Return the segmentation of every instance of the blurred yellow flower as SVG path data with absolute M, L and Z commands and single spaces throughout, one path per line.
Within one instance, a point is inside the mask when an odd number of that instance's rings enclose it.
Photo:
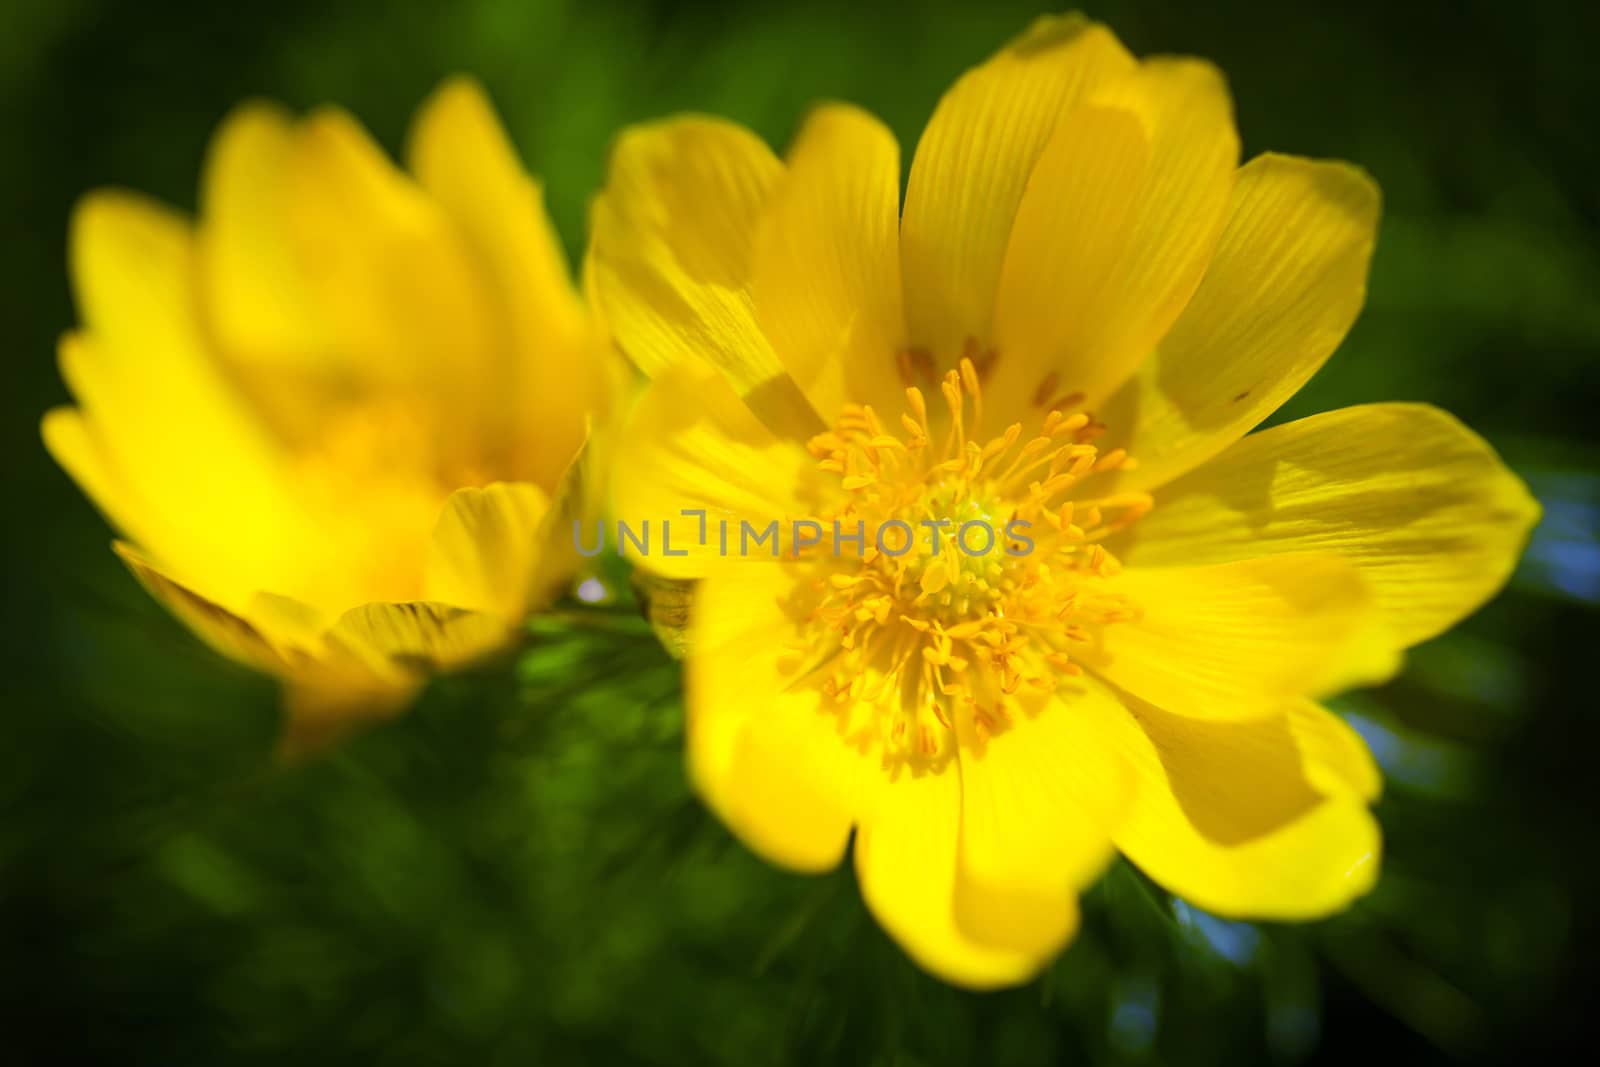
M 946 93 L 917 146 L 901 211 L 899 146 L 881 122 L 846 104 L 818 107 L 781 161 L 745 129 L 713 118 L 680 117 L 625 132 L 594 210 L 590 266 L 594 297 L 623 348 L 654 380 L 622 428 L 614 507 L 630 523 L 667 520 L 677 555 L 644 560 L 664 574 L 699 580 L 688 628 L 688 758 L 696 788 L 737 835 L 769 860 L 801 871 L 832 868 L 850 844 L 865 903 L 923 967 L 965 986 L 998 986 L 1027 980 L 1072 937 L 1077 895 L 1119 851 L 1166 888 L 1221 916 L 1297 919 L 1329 914 L 1372 886 L 1380 835 L 1368 809 L 1380 777 L 1362 741 L 1317 698 L 1392 675 L 1404 648 L 1440 633 L 1495 593 L 1513 566 L 1539 508 L 1486 444 L 1445 413 L 1417 404 L 1350 407 L 1245 436 L 1308 379 L 1338 345 L 1361 307 L 1380 202 L 1372 180 L 1349 165 L 1267 154 L 1241 165 L 1229 94 L 1216 68 L 1189 58 L 1134 59 L 1105 28 L 1067 17 L 1043 19 Z M 735 523 L 761 532 L 779 519 L 782 556 L 698 530 Z
M 561 518 L 591 416 L 606 408 L 614 379 L 607 339 L 578 299 L 536 183 L 525 174 L 480 88 L 460 79 L 444 85 L 419 113 L 409 138 L 409 174 L 397 170 L 349 114 L 326 108 L 299 122 L 272 105 L 245 104 L 224 122 L 209 151 L 196 222 L 132 192 L 97 191 L 80 202 L 71 228 L 72 279 L 83 325 L 61 343 L 60 369 L 79 405 L 48 413 L 42 427 L 48 449 L 125 537 L 116 549 L 147 588 L 213 648 L 284 680 L 291 747 L 320 743 L 356 722 L 397 711 L 433 669 L 448 668 L 497 648 L 570 570 L 574 556 Z

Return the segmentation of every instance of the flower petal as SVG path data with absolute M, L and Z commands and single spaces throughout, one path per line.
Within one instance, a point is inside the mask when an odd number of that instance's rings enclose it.
M 483 657 L 507 643 L 512 629 L 503 618 L 446 604 L 422 601 L 395 603 L 376 602 L 360 605 L 345 612 L 328 631 L 328 640 L 352 651 L 375 670 L 420 676 L 433 671 L 459 667 Z
M 270 104 L 251 103 L 236 108 L 221 124 L 209 147 L 202 180 L 199 243 L 201 288 L 208 324 L 219 346 L 233 360 L 248 367 L 296 367 L 305 373 L 315 373 L 334 358 L 329 331 L 307 285 L 287 224 L 290 207 L 290 175 L 297 136 L 290 115 Z
M 421 679 L 408 669 L 321 635 L 315 609 L 279 596 L 257 593 L 245 614 L 235 613 L 207 598 L 124 542 L 115 542 L 114 549 L 145 589 L 205 644 L 221 655 L 278 678 L 284 685 L 284 707 L 288 717 L 280 744 L 288 755 L 304 755 L 363 724 L 389 717 L 409 702 Z
M 1424 405 L 1383 404 L 1354 407 L 1310 417 L 1247 437 L 1198 470 L 1159 491 L 1154 509 L 1136 524 L 1123 551 L 1132 565 L 1201 564 L 1281 553 L 1313 551 L 1337 553 L 1360 569 L 1391 632 L 1407 646 L 1438 634 L 1481 605 L 1505 583 L 1539 514 L 1538 504 L 1483 440 L 1443 411 Z
M 62 406 L 48 411 L 41 424 L 41 434 L 48 452 L 114 526 L 137 542 L 152 543 L 149 539 L 162 537 L 164 526 L 159 517 L 138 499 L 105 451 L 94 428 L 77 408 Z
M 1109 833 L 1125 808 L 1130 783 L 1116 748 L 1107 743 L 1094 716 L 1082 707 L 1083 702 L 1116 700 L 1099 685 L 1064 685 L 1051 694 L 1022 693 L 1008 719 L 979 728 L 972 715 L 956 717 L 960 739 L 961 813 L 956 894 L 956 920 L 964 931 L 988 944 L 1001 945 L 1044 959 L 1055 954 L 1076 929 L 1076 892 L 1098 877 L 1113 854 Z
M 1126 598 L 1135 617 L 1097 627 L 1098 639 L 1076 657 L 1111 683 L 1174 713 L 1221 721 L 1270 715 L 1297 697 L 1384 679 L 1398 668 L 1398 656 L 1390 635 L 1376 621 L 1370 595 L 1355 568 L 1336 557 L 1301 554 L 1199 567 L 1131 568 L 1106 583 L 1105 590 Z
M 1115 834 L 1118 849 L 1162 886 L 1209 912 L 1228 917 L 1267 919 L 1310 919 L 1339 910 L 1371 887 L 1377 876 L 1380 847 L 1379 828 L 1359 796 L 1321 793 L 1302 768 L 1303 753 L 1285 715 L 1239 723 L 1204 722 L 1127 697 L 1127 710 L 1103 723 L 1120 738 L 1123 755 L 1137 776 L 1133 804 Z
M 114 550 L 144 588 L 209 647 L 228 658 L 281 678 L 291 677 L 303 670 L 309 657 L 309 650 L 288 647 L 268 635 L 261 627 L 194 590 L 188 582 L 172 575 L 130 544 L 119 541 L 113 544 Z
M 494 483 L 483 488 L 462 488 L 451 494 L 435 527 L 426 565 L 425 594 L 427 599 L 494 615 L 514 624 L 528 611 L 540 549 L 540 535 L 550 507 L 550 499 L 540 487 L 529 483 Z
M 1366 743 L 1356 731 L 1338 715 L 1311 701 L 1303 701 L 1291 706 L 1285 713 L 1289 728 L 1302 755 L 1306 780 L 1319 791 L 1327 796 L 1348 795 L 1364 801 L 1375 801 L 1382 789 L 1381 773 Z
M 354 119 L 342 111 L 325 108 L 300 125 L 291 164 L 289 228 L 303 275 L 331 330 L 344 374 L 367 394 L 394 391 L 439 421 L 480 419 L 487 404 L 503 402 L 495 362 L 505 345 L 506 328 L 489 299 L 483 276 L 456 227 L 437 202 L 393 164 Z M 475 441 L 439 428 L 431 435 L 447 461 L 472 464 Z
M 604 514 L 607 506 L 606 495 L 609 491 L 606 478 L 617 429 L 615 420 L 608 420 L 601 431 L 589 435 L 558 480 L 554 494 L 535 533 L 536 541 L 528 604 L 535 608 L 541 607 L 562 594 L 580 562 L 572 530 L 585 518 Z
M 517 443 L 507 469 L 550 493 L 586 435 L 586 414 L 603 410 L 608 400 L 604 358 L 593 325 L 577 298 L 563 250 L 545 212 L 542 186 L 527 175 L 482 89 L 470 79 L 456 78 L 444 84 L 421 109 L 411 131 L 409 161 L 419 183 L 450 215 L 485 278 L 497 314 L 508 324 L 510 348 L 499 369 L 503 403 L 488 408 L 492 421 L 480 430 Z
M 721 571 L 701 583 L 695 595 L 687 677 L 689 764 L 697 788 L 732 831 L 763 857 L 792 869 L 818 871 L 834 867 L 843 856 L 853 824 L 882 778 L 876 755 L 851 737 L 836 707 L 814 685 L 803 682 L 804 667 L 787 661 L 802 630 L 783 606 L 794 593 L 795 579 L 784 565 L 768 563 Z
M 1060 118 L 1098 87 L 1134 69 L 1134 61 L 1110 32 L 1075 15 L 1042 18 L 985 63 L 967 72 L 942 98 L 918 145 L 909 177 L 901 235 L 901 255 L 910 342 L 927 349 L 943 365 L 952 365 L 969 338 L 987 339 L 1005 252 L 1028 178 Z
M 895 372 L 895 355 L 906 346 L 898 246 L 899 148 L 891 132 L 870 114 L 848 105 L 829 104 L 811 113 L 788 155 L 786 172 L 777 180 L 766 205 L 754 252 L 751 290 L 759 323 L 783 364 L 826 422 L 835 422 L 845 402 L 871 404 L 884 411 L 899 411 L 904 389 Z
M 611 478 L 614 515 L 635 534 L 648 528 L 658 537 L 645 555 L 619 541 L 618 550 L 641 555 L 640 564 L 668 577 L 700 577 L 719 562 L 740 556 L 741 520 L 759 532 L 775 521 L 785 539 L 788 518 L 801 512 L 801 486 L 816 475 L 815 462 L 800 446 L 777 437 L 761 423 L 714 371 L 690 364 L 665 370 L 642 393 L 620 431 Z M 682 515 L 693 508 L 707 512 L 703 518 Z M 594 546 L 587 530 L 582 537 L 584 551 Z M 721 532 L 725 529 L 729 539 L 724 551 Z
M 1082 106 L 1063 118 L 1035 167 L 1018 212 L 1007 251 L 994 312 L 993 337 L 998 359 L 987 392 L 997 410 L 1021 412 L 1028 403 L 1043 409 L 1078 386 L 1064 384 L 1055 368 L 1057 357 L 1070 349 L 1073 329 L 1083 335 L 1109 298 L 1108 283 L 1114 267 L 1130 253 L 1141 188 L 1150 165 L 1151 145 L 1144 123 L 1130 110 Z
M 118 515 L 142 536 L 161 537 L 146 544 L 163 558 L 183 560 L 189 576 L 202 583 L 208 595 L 237 610 L 254 589 L 278 585 L 277 579 L 297 572 L 316 536 L 287 480 L 284 456 L 214 362 L 194 316 L 194 245 L 186 223 L 173 212 L 134 194 L 102 192 L 85 197 L 74 214 L 71 244 L 74 289 L 86 329 L 62 340 L 61 370 L 109 464 L 122 476 L 126 505 L 148 509 L 148 513 Z
M 867 907 L 896 942 L 922 967 L 946 981 L 978 990 L 1020 984 L 1035 975 L 1049 957 L 985 944 L 965 932 L 955 919 L 955 900 L 962 785 L 956 765 L 950 764 L 939 772 L 906 772 L 880 790 L 871 815 L 857 831 L 854 851 L 857 876 Z M 1056 941 L 1070 934 L 1056 931 Z
M 1222 75 L 1209 64 L 1197 60 L 1155 59 L 1091 94 L 1087 105 L 1062 120 L 1030 179 L 1017 214 L 995 310 L 994 337 L 1000 371 L 1009 379 L 1032 372 L 1032 379 L 1020 383 L 1041 409 L 1065 393 L 1081 393 L 1089 406 L 1097 406 L 1131 374 L 1175 320 L 1200 281 L 1222 227 L 1239 152 L 1231 102 Z
M 624 352 L 651 377 L 685 361 L 703 362 L 720 370 L 740 396 L 772 427 L 804 435 L 815 431 L 818 421 L 757 324 L 750 294 L 752 250 L 763 207 L 783 167 L 761 139 L 734 123 L 697 115 L 638 126 L 623 133 L 613 148 L 606 185 L 592 209 L 589 273 L 595 298 Z
M 1239 170 L 1224 229 L 1201 284 L 1154 354 L 1099 412 L 1110 430 L 1105 447 L 1124 447 L 1138 459 L 1138 467 L 1118 476 L 1118 485 L 1129 490 L 1156 487 L 1209 459 L 1268 416 L 1308 380 L 1339 345 L 1362 306 L 1379 213 L 1379 191 L 1368 175 L 1348 165 L 1267 154 L 1253 160 Z

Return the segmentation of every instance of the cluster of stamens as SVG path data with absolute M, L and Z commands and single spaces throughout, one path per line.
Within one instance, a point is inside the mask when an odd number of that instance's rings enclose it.
M 821 470 L 837 477 L 842 493 L 813 517 L 826 533 L 820 543 L 799 551 L 796 565 L 810 568 L 796 605 L 804 624 L 794 657 L 849 722 L 863 704 L 873 708 L 866 723 L 889 758 L 936 761 L 950 757 L 960 737 L 982 742 L 1008 726 L 1026 694 L 1052 691 L 1062 678 L 1080 673 L 1072 647 L 1093 641 L 1097 628 L 1132 616 L 1135 608 L 1102 586 L 1121 566 L 1101 542 L 1149 510 L 1150 496 L 1133 492 L 1072 500 L 1071 491 L 1087 477 L 1133 466 L 1123 449 L 1103 452 L 1093 443 L 1106 429 L 1064 397 L 1044 412 L 1038 430 L 1027 438 L 1019 421 L 992 438 L 982 437 L 983 397 L 978 366 L 970 353 L 938 383 L 947 418 L 932 420 L 921 388 L 906 388 L 907 409 L 892 431 L 870 406 L 847 406 L 835 427 L 808 442 Z

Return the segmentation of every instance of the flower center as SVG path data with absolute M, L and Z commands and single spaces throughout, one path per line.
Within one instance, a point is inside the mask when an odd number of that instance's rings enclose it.
M 1021 543 L 1007 538 L 1005 502 L 971 495 L 971 488 L 954 480 L 935 484 L 922 495 L 912 509 L 923 529 L 900 569 L 905 587 L 921 591 L 917 601 L 928 615 L 948 624 L 981 617 L 1003 608 L 1003 595 L 1014 584 Z
M 907 409 L 892 431 L 870 406 L 848 406 L 835 426 L 808 443 L 820 469 L 837 477 L 841 493 L 813 519 L 826 533 L 819 544 L 798 551 L 798 566 L 808 568 L 792 609 L 803 622 L 803 638 L 793 647 L 795 669 L 804 668 L 852 730 L 868 726 L 890 760 L 940 762 L 965 738 L 982 739 L 1007 727 L 1025 694 L 1051 692 L 1061 676 L 1080 673 L 1071 646 L 1093 640 L 1093 629 L 1131 616 L 1133 608 L 1103 586 L 1121 567 L 1100 542 L 1150 509 L 1149 494 L 1131 493 L 1075 499 L 1073 491 L 1085 477 L 1133 465 L 1122 449 L 1103 452 L 1093 443 L 1106 429 L 1065 402 L 1048 410 L 1031 436 L 1016 422 L 994 437 L 983 437 L 983 398 L 978 370 L 968 356 L 938 384 L 944 410 L 934 419 L 919 387 L 906 389 Z

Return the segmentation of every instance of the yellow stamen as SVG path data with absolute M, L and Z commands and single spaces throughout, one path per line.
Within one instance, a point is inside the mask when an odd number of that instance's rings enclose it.
M 1088 413 L 1067 411 L 1083 398 L 1070 396 L 1052 405 L 1030 436 L 1020 422 L 985 440 L 982 433 L 983 374 L 975 341 L 938 383 L 948 421 L 937 439 L 924 394 L 912 379 L 933 380 L 931 357 L 917 348 L 899 353 L 908 410 L 896 421 L 901 434 L 890 433 L 871 407 L 846 405 L 835 427 L 808 442 L 820 470 L 838 478 L 839 494 L 810 518 L 830 533 L 795 566 L 815 568 L 814 607 L 805 616 L 815 652 L 829 650 L 821 689 L 848 717 L 859 701 L 870 701 L 886 759 L 938 762 L 955 753 L 958 722 L 965 720 L 979 739 L 1006 730 L 1014 720 L 1012 703 L 1022 691 L 1051 692 L 1062 678 L 1082 673 L 1070 648 L 1093 641 L 1098 628 L 1137 616 L 1137 608 L 1103 586 L 1122 566 L 1102 542 L 1146 513 L 1153 503 L 1147 493 L 1115 493 L 1073 500 L 1072 493 L 1083 478 L 1128 469 L 1133 461 L 1121 447 L 1102 453 L 1093 442 L 1106 429 Z M 1036 402 L 1056 394 L 1054 375 L 1041 382 Z

